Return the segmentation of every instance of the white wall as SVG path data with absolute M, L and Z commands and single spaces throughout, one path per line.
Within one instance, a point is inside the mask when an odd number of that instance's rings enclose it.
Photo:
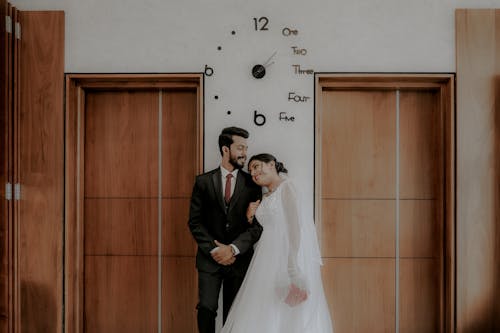
M 92 73 L 137 72 L 203 72 L 206 63 L 215 69 L 215 74 L 205 79 L 205 166 L 207 171 L 218 164 L 217 136 L 222 128 L 233 124 L 247 128 L 251 133 L 249 155 L 260 152 L 271 152 L 283 161 L 304 191 L 305 206 L 312 214 L 314 167 L 314 104 L 312 100 L 304 103 L 287 102 L 288 92 L 294 91 L 304 96 L 314 97 L 314 76 L 300 77 L 292 72 L 291 64 L 301 64 L 302 68 L 310 68 L 317 72 L 455 72 L 454 8 L 489 8 L 500 7 L 499 0 L 367 0 L 363 1 L 331 0 L 286 0 L 68 0 L 11 0 L 21 10 L 58 9 L 66 12 L 66 72 Z M 261 81 L 250 77 L 250 67 L 265 60 L 276 50 L 275 63 L 268 68 L 268 74 Z M 252 17 L 269 17 L 269 32 L 254 32 Z M 253 110 L 265 115 L 267 119 L 265 126 L 259 127 L 253 123 Z M 292 44 L 307 49 L 307 56 L 292 56 L 290 48 Z M 299 35 L 285 38 L 280 32 L 284 27 L 297 28 Z M 278 114 L 283 111 L 297 119 L 292 124 L 278 120 Z M 218 100 L 213 99 L 214 94 L 221 96 Z M 231 35 L 230 30 L 236 30 L 236 35 Z

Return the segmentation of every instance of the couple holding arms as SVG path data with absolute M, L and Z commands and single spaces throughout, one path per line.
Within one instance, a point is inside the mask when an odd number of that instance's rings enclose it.
M 266 333 L 332 333 L 332 327 L 327 303 L 324 294 L 320 271 L 321 259 L 313 220 L 303 216 L 298 192 L 293 182 L 286 177 L 287 169 L 270 154 L 259 154 L 251 157 L 248 163 L 249 174 L 243 171 L 246 159 L 248 132 L 235 126 L 223 129 L 219 137 L 219 147 L 221 155 L 220 167 L 196 177 L 190 205 L 189 228 L 198 245 L 196 260 L 198 275 L 199 301 L 197 307 L 198 328 L 200 333 L 214 333 L 220 288 L 223 284 L 223 327 L 221 333 L 261 332 Z

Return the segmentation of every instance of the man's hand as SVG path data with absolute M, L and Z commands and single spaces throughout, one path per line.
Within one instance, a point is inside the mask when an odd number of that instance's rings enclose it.
M 216 240 L 215 241 L 216 246 L 217 244 L 217 249 L 212 251 L 211 254 L 213 259 L 218 263 L 222 265 L 229 265 L 235 262 L 235 258 L 233 255 L 233 252 L 230 245 L 226 245 L 221 243 Z

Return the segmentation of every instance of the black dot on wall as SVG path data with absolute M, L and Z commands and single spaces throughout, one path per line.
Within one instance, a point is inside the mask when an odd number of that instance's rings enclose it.
M 217 47 L 218 50 L 222 50 L 222 47 L 220 46 Z
M 234 31 L 231 31 L 231 34 L 234 35 L 236 34 L 236 31 L 232 30 Z
M 214 98 L 216 100 L 218 100 L 219 96 L 217 95 L 215 95 Z
M 230 115 L 231 113 L 230 109 L 229 111 L 228 109 L 227 114 Z

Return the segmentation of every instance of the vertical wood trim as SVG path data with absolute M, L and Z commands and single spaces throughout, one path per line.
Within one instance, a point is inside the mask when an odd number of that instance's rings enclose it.
M 18 12 L 15 7 L 12 7 L 12 20 L 13 24 L 12 45 L 13 49 L 12 62 L 13 69 L 12 84 L 12 92 L 13 124 L 12 134 L 13 160 L 12 179 L 14 184 L 19 183 L 19 106 L 19 94 L 20 86 L 19 81 L 20 55 L 20 45 L 19 41 L 15 36 L 14 27 L 16 22 L 18 22 Z M 19 204 L 13 201 L 12 230 L 12 298 L 12 328 L 14 332 L 18 332 L 20 327 L 20 308 L 18 262 L 18 250 L 17 246 L 19 238 L 18 223 L 20 215 L 19 212 Z
M 3 48 L 0 52 L 0 149 L 0 184 L 1 188 L 0 203 L 0 331 L 4 332 L 8 330 L 8 323 L 10 318 L 9 311 L 9 265 L 10 261 L 9 250 L 9 239 L 10 211 L 11 201 L 6 201 L 5 184 L 11 183 L 10 170 L 9 164 L 12 159 L 10 153 L 10 126 L 11 109 L 9 106 L 9 78 L 10 66 L 9 62 L 10 42 L 9 34 L 6 29 L 6 17 L 9 13 L 8 5 L 6 0 L 0 0 L 0 44 Z
M 321 126 L 321 117 L 323 106 L 322 100 L 323 96 L 323 88 L 320 82 L 320 76 L 315 75 L 315 110 L 314 108 L 315 115 L 315 136 L 314 143 L 315 157 L 314 184 L 315 188 L 314 193 L 314 219 L 318 235 L 322 235 L 322 222 L 321 197 L 322 190 L 321 185 L 322 182 L 320 176 L 322 172 L 321 168 L 322 162 Z M 320 254 L 323 250 L 322 241 L 322 237 L 319 237 L 319 242 Z
M 78 107 L 77 89 L 75 83 L 66 76 L 65 85 L 66 96 L 65 111 L 65 165 L 65 218 L 65 268 L 64 272 L 65 280 L 65 296 L 64 300 L 65 308 L 64 318 L 66 332 L 78 332 L 76 325 L 77 321 L 74 316 L 78 313 L 77 308 L 77 302 L 75 298 L 77 294 L 75 284 L 76 279 L 75 274 L 78 271 L 72 267 L 75 267 L 76 249 L 72 244 L 76 244 L 76 237 L 77 233 L 75 229 L 76 213 L 76 177 L 75 173 L 76 169 L 76 157 L 77 151 L 75 148 L 77 140 L 76 132 L 69 129 L 77 128 L 76 110 Z
M 157 235 L 158 243 L 157 251 L 158 277 L 158 296 L 158 332 L 161 332 L 162 326 L 162 256 L 162 240 L 163 236 L 162 227 L 162 190 L 163 186 L 162 177 L 163 161 L 162 152 L 163 148 L 162 144 L 163 140 L 163 134 L 162 130 L 163 124 L 163 110 L 162 89 L 159 89 L 158 98 L 158 199 L 158 237 Z
M 441 325 L 445 332 L 456 332 L 456 282 L 456 242 L 455 211 L 456 207 L 455 188 L 456 185 L 455 180 L 456 176 L 455 165 L 456 158 L 455 153 L 456 149 L 455 126 L 456 122 L 455 117 L 455 79 L 452 77 L 447 85 L 441 89 L 441 94 L 442 106 L 445 110 L 443 127 L 445 131 L 443 140 L 445 156 L 444 165 L 444 185 L 445 205 L 444 209 L 445 225 L 443 237 L 444 251 L 444 258 L 442 268 L 444 271 L 444 283 L 445 296 L 443 303 L 444 312 L 441 316 L 443 321 Z
M 500 282 L 498 278 L 500 275 L 500 59 L 500 11 L 498 8 L 495 12 L 495 35 L 496 39 L 495 43 L 496 47 L 495 56 L 496 61 L 495 68 L 495 79 L 494 94 L 495 98 L 494 103 L 495 125 L 495 133 L 494 142 L 496 142 L 496 146 L 494 148 L 494 158 L 495 162 L 494 166 L 495 174 L 494 184 L 496 184 L 494 204 L 496 208 L 495 215 L 495 220 L 494 224 L 497 229 L 495 235 L 495 250 L 496 258 L 494 266 L 496 269 L 495 275 L 497 278 L 495 281 L 496 285 L 495 289 L 496 293 L 495 297 L 496 301 L 494 314 L 493 316 L 496 320 L 494 324 L 494 328 L 496 331 L 500 331 Z
M 197 174 L 203 173 L 204 167 L 204 98 L 203 100 L 204 92 L 204 81 L 202 76 L 200 76 L 199 85 L 197 89 L 198 100 L 197 107 L 197 125 L 199 130 L 197 134 L 198 135 L 197 142 L 197 155 L 198 159 L 197 164 L 198 165 Z
M 9 131 L 8 138 L 8 154 L 9 158 L 8 167 L 9 179 L 12 184 L 13 182 L 13 163 L 14 159 L 13 144 L 13 78 L 13 44 L 12 33 L 8 37 L 7 53 L 8 59 L 7 63 L 8 65 L 8 86 L 7 107 L 9 111 L 8 124 Z M 13 218 L 14 214 L 13 209 L 13 204 L 11 203 L 8 209 L 8 248 L 7 252 L 8 256 L 8 326 L 9 333 L 13 331 L 14 323 L 13 306 L 14 302 L 13 291 L 14 278 L 13 263 Z M 9 2 L 7 5 L 8 14 L 12 19 L 12 8 Z
M 457 275 L 457 332 L 500 331 L 500 285 L 498 277 L 500 262 L 500 228 L 497 222 L 500 212 L 498 194 L 499 174 L 495 169 L 498 165 L 498 152 L 494 141 L 498 141 L 498 108 L 500 97 L 496 88 L 500 74 L 500 9 L 457 9 L 455 13 L 456 25 L 457 91 Z
M 395 220 L 396 224 L 395 233 L 395 278 L 395 332 L 399 333 L 400 321 L 400 164 L 400 100 L 400 91 L 398 88 L 396 91 L 396 153 L 396 184 L 395 188 L 396 200 L 396 215 Z
M 85 179 L 84 159 L 85 153 L 85 131 L 83 130 L 86 126 L 85 121 L 85 111 L 86 105 L 85 100 L 85 91 L 79 88 L 77 95 L 77 113 L 76 115 L 77 125 L 76 170 L 76 218 L 75 222 L 76 232 L 76 241 L 73 246 L 76 246 L 76 283 L 77 293 L 75 301 L 75 305 L 78 311 L 76 314 L 77 323 L 76 328 L 83 332 L 85 323 L 82 314 L 85 308 L 84 291 L 84 246 L 84 225 Z
M 84 156 L 84 131 L 79 130 L 84 127 L 85 93 L 70 77 L 66 75 L 66 161 L 65 222 L 65 326 L 64 332 L 83 332 L 84 324 L 81 315 L 84 309 L 83 290 L 83 266 L 84 242 L 83 238 L 84 176 L 83 164 Z

